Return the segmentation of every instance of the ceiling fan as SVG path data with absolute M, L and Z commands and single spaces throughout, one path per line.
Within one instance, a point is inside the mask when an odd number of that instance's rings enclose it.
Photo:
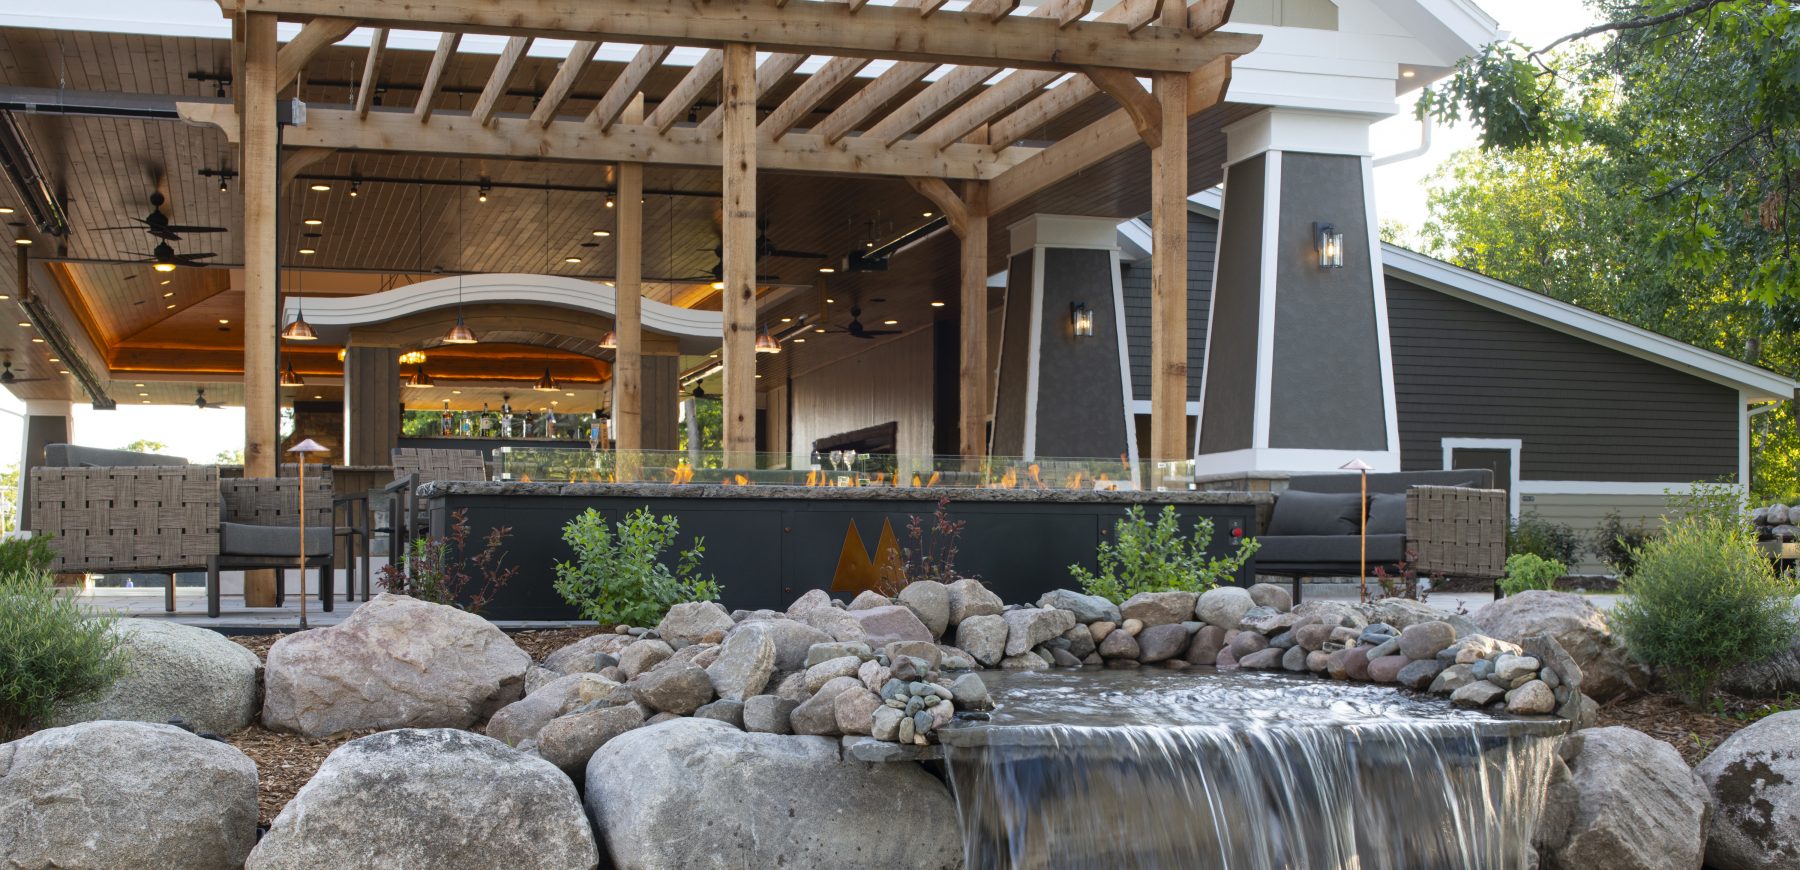
M 203 409 L 214 409 L 227 407 L 225 405 L 209 402 L 205 396 L 204 388 L 196 388 L 196 397 L 193 404 L 198 408 Z
M 201 267 L 208 265 L 202 260 L 216 256 L 213 252 L 190 254 L 177 254 L 167 242 L 160 242 L 151 253 L 127 252 L 132 255 L 145 258 L 142 262 L 149 263 L 157 272 L 173 272 L 178 266 Z
M 0 384 L 9 385 L 27 382 L 49 380 L 48 378 L 19 377 L 16 373 L 10 360 L 6 360 L 0 368 Z
M 768 257 L 821 260 L 826 258 L 825 254 L 816 252 L 789 250 L 778 247 L 768 236 L 769 221 L 765 219 L 758 219 L 757 226 L 756 251 L 759 260 Z
M 859 305 L 853 304 L 850 309 L 851 319 L 844 327 L 819 327 L 817 331 L 829 333 L 846 334 L 854 338 L 871 339 L 880 336 L 900 334 L 900 330 L 886 329 L 869 330 L 864 327 L 860 320 L 861 309 Z
M 133 226 L 101 227 L 101 231 L 114 230 L 142 230 L 151 235 L 165 241 L 180 241 L 183 233 L 192 234 L 228 232 L 227 228 L 217 227 L 171 224 L 169 217 L 160 209 L 166 200 L 161 192 L 153 192 L 149 199 L 154 209 L 144 218 L 134 218 L 139 225 Z

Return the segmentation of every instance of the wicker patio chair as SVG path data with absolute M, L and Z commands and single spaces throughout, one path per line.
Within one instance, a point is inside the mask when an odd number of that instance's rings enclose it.
M 306 478 L 305 504 L 302 508 L 298 478 L 243 478 L 220 480 L 215 497 L 220 519 L 215 553 L 206 559 L 208 616 L 219 616 L 219 570 L 276 569 L 276 605 L 284 604 L 286 569 L 295 567 L 300 557 L 298 523 L 303 509 L 306 517 L 306 566 L 320 569 L 316 595 L 324 612 L 333 611 L 333 514 L 330 482 L 317 478 Z
M 48 536 L 55 556 L 51 569 L 58 572 L 168 574 L 164 609 L 175 610 L 175 573 L 203 569 L 219 548 L 219 474 L 216 466 L 158 465 L 39 467 L 31 469 L 31 532 Z
M 421 484 L 434 481 L 484 481 L 488 479 L 488 466 L 480 450 L 429 448 L 394 448 L 391 453 L 395 480 L 384 488 L 389 507 L 387 531 L 390 536 L 389 560 L 397 561 L 406 557 L 407 546 L 411 539 L 424 533 L 426 520 L 420 510 L 416 492 Z

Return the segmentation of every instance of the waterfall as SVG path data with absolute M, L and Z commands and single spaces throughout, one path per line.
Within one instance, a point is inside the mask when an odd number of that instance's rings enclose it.
M 1411 715 L 1404 705 L 1373 707 L 1347 700 L 1321 700 L 1320 685 L 1340 694 L 1363 690 L 1314 682 L 1307 689 L 1255 686 L 1243 706 L 1193 707 L 1192 692 L 1169 697 L 1165 677 L 1225 679 L 1191 674 L 1157 676 L 1149 688 L 1096 690 L 1103 702 L 1131 710 L 1127 725 L 1095 725 L 1099 709 L 1078 710 L 1079 724 L 1029 721 L 1011 725 L 1005 692 L 994 724 L 957 730 L 945 738 L 947 767 L 962 819 L 967 870 L 1083 868 L 1230 868 L 1234 870 L 1462 870 L 1527 867 L 1559 724 L 1485 717 Z M 1012 695 L 1014 718 L 1033 720 L 1049 714 L 1030 707 L 1030 688 Z M 1200 694 L 1216 705 L 1237 694 L 1227 685 Z M 1182 711 L 1171 725 L 1142 723 L 1168 708 Z M 1065 683 L 1037 696 L 1065 697 L 1073 687 Z

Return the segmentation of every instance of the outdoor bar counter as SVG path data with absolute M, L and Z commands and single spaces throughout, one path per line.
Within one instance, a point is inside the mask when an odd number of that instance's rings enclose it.
M 554 591 L 555 563 L 573 556 L 561 537 L 564 524 L 590 507 L 614 521 L 641 507 L 680 519 L 681 542 L 663 556 L 670 561 L 696 537 L 705 538 L 704 569 L 723 585 L 721 603 L 729 609 L 781 608 L 813 587 L 851 594 L 837 579 L 841 555 L 858 546 L 873 559 L 886 522 L 901 549 L 911 547 L 907 523 L 916 516 L 928 530 L 940 497 L 948 500 L 949 519 L 964 522 L 955 562 L 959 575 L 979 577 L 1006 601 L 1034 601 L 1046 590 L 1072 586 L 1069 566 L 1096 567 L 1096 546 L 1112 539 L 1114 523 L 1133 505 L 1143 505 L 1149 516 L 1172 504 L 1188 530 L 1198 517 L 1211 518 L 1215 530 L 1209 553 L 1222 554 L 1242 535 L 1255 533 L 1273 498 L 1268 493 L 1183 491 L 1173 492 L 931 487 L 598 483 L 490 482 L 432 482 L 419 487 L 435 535 L 445 535 L 456 511 L 466 511 L 472 543 L 496 526 L 512 528 L 505 544 L 506 564 L 519 566 L 518 576 L 494 598 L 484 615 L 494 619 L 571 619 L 577 615 Z M 1246 566 L 1237 582 L 1248 585 L 1254 566 Z

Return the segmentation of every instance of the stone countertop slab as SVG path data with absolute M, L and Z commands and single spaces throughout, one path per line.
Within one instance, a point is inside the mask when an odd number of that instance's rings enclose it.
M 450 496 L 493 496 L 778 499 L 932 502 L 944 497 L 953 502 L 988 502 L 1066 504 L 1077 503 L 1165 505 L 1269 505 L 1275 500 L 1272 493 L 1217 491 L 1106 491 L 1050 489 L 1005 489 L 938 487 L 814 487 L 786 485 L 667 484 L 659 483 L 562 483 L 507 481 L 463 482 L 433 481 L 419 486 L 419 497 L 429 499 Z

